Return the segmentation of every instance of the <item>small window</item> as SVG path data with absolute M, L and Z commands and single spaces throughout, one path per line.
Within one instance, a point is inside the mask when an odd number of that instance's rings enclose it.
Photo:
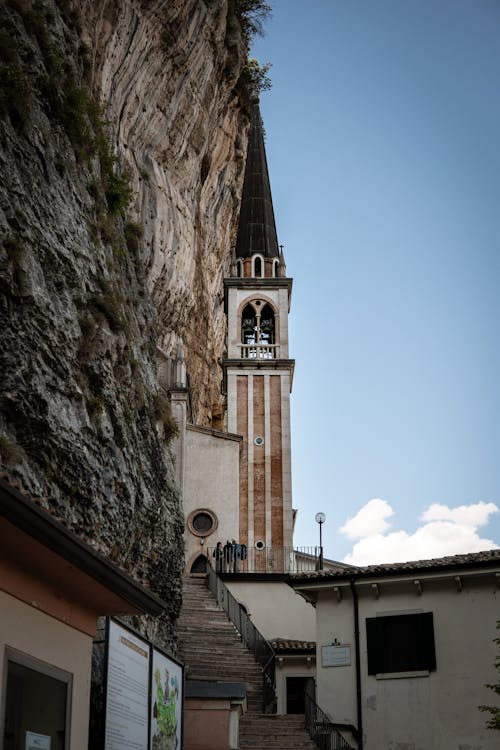
M 236 267 L 237 271 L 237 276 L 238 278 L 242 278 L 243 276 L 243 264 L 242 260 L 238 260 L 237 263 Z
M 208 536 L 216 530 L 218 524 L 216 516 L 210 511 L 206 509 L 199 509 L 191 513 L 186 521 L 191 532 L 197 536 L 203 537 Z
M 374 674 L 420 671 L 432 671 L 436 669 L 436 662 L 433 623 L 433 616 L 431 612 L 366 618 L 367 647 L 368 651 L 368 674 Z
M 7 677 L 5 706 L 4 749 L 15 748 L 36 747 L 47 747 L 63 750 L 69 746 L 68 729 L 68 722 L 71 693 L 71 675 L 57 668 L 24 654 L 7 649 Z
M 194 530 L 201 534 L 206 533 L 210 531 L 213 525 L 213 520 L 211 516 L 207 513 L 202 513 L 197 514 L 193 519 L 192 523 Z
M 254 260 L 254 276 L 257 277 L 262 277 L 262 260 L 258 255 Z

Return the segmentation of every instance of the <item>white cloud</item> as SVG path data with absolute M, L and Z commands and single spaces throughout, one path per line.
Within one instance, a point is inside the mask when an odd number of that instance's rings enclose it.
M 478 527 L 487 525 L 490 515 L 499 511 L 495 504 L 482 502 L 453 508 L 440 504 L 433 504 L 424 510 L 420 518 L 423 523 L 413 534 L 403 530 L 389 531 L 389 524 L 386 519 L 392 516 L 394 512 L 389 503 L 380 499 L 374 499 L 366 503 L 354 517 L 348 520 L 340 530 L 349 538 L 358 540 L 349 554 L 344 557 L 344 562 L 356 565 L 365 565 L 381 563 L 399 562 L 475 552 L 496 548 L 496 544 L 490 539 L 481 538 L 477 532 Z
M 421 520 L 426 521 L 432 521 L 449 520 L 457 523 L 475 527 L 479 527 L 485 525 L 489 522 L 489 516 L 498 510 L 497 506 L 491 502 L 488 503 L 480 502 L 475 504 L 460 506 L 456 508 L 449 508 L 448 506 L 440 504 L 433 504 L 428 507 L 421 516 Z
M 356 515 L 348 520 L 340 530 L 343 533 L 350 539 L 360 539 L 371 536 L 381 534 L 388 529 L 390 525 L 386 519 L 393 515 L 393 511 L 388 502 L 378 498 L 374 498 L 364 505 Z

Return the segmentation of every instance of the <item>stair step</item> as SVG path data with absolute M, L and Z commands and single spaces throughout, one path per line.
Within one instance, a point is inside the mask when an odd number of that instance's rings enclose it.
M 315 746 L 304 727 L 304 717 L 299 715 L 276 716 L 262 713 L 263 697 L 263 680 L 262 669 L 241 639 L 237 630 L 208 589 L 204 578 L 197 579 L 185 578 L 183 584 L 183 605 L 177 625 L 180 658 L 184 662 L 186 679 L 237 682 L 245 684 L 247 689 L 247 712 L 240 719 L 239 750 L 314 750 Z

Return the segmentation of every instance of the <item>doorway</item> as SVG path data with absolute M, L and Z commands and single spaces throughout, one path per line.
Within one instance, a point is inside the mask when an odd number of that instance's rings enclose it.
M 296 677 L 286 677 L 286 714 L 305 714 L 305 696 L 306 692 L 314 698 L 315 692 L 314 678 L 305 676 L 300 676 Z

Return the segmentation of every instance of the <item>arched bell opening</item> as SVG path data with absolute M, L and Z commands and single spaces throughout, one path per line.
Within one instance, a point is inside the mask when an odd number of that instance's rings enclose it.
M 269 305 L 265 305 L 260 315 L 259 336 L 259 341 L 261 345 L 269 347 L 275 344 L 275 317 L 273 309 Z
M 257 300 L 247 304 L 242 311 L 241 322 L 241 356 L 245 359 L 272 359 L 277 356 L 276 349 L 275 313 L 272 307 L 268 304 L 263 304 L 261 301 Z
M 241 326 L 241 343 L 247 347 L 253 347 L 257 342 L 257 316 L 255 308 L 251 305 L 247 304 L 242 313 Z M 246 355 L 250 358 L 250 353 Z

